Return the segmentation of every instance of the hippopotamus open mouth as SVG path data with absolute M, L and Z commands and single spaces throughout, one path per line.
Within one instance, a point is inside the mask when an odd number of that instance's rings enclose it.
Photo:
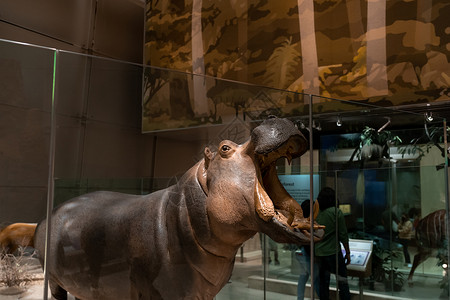
M 293 158 L 299 157 L 307 151 L 308 143 L 300 131 L 296 128 L 292 122 L 286 119 L 272 118 L 265 121 L 260 125 L 254 129 L 251 135 L 251 143 L 254 147 L 254 156 L 257 178 L 254 189 L 255 201 L 255 208 L 258 215 L 264 222 L 260 222 L 262 231 L 267 234 L 274 240 L 278 242 L 290 243 L 295 242 L 304 244 L 309 242 L 311 237 L 309 232 L 310 228 L 310 219 L 304 217 L 301 207 L 290 195 L 285 189 L 278 178 L 276 168 L 276 163 L 278 159 L 283 158 L 287 159 L 290 164 Z M 315 223 L 313 235 L 316 242 L 323 236 L 323 227 Z M 318 211 L 317 203 L 314 207 L 315 216 Z

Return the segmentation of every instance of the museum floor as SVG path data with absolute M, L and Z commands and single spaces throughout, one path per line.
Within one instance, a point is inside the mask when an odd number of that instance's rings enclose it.
M 251 300 L 256 299 L 279 300 L 296 300 L 297 276 L 291 273 L 291 251 L 279 249 L 279 255 L 280 265 L 269 264 L 267 271 L 268 279 L 265 283 L 263 279 L 263 268 L 261 264 L 261 251 L 254 251 L 250 252 L 245 255 L 245 262 L 241 262 L 240 257 L 237 258 L 230 282 L 224 287 L 220 293 L 216 296 L 215 300 Z M 378 299 L 439 299 L 441 292 L 439 285 L 439 281 L 443 278 L 434 272 L 436 263 L 435 259 L 430 258 L 423 265 L 419 267 L 414 277 L 414 286 L 412 287 L 405 283 L 401 292 L 384 292 L 384 286 L 375 283 L 374 290 L 370 290 L 368 286 L 364 286 L 363 297 L 359 294 L 358 278 L 349 278 L 349 282 L 352 293 L 352 300 L 363 299 L 367 300 Z M 25 293 L 21 295 L 19 299 L 30 300 L 41 300 L 43 293 L 43 275 L 37 260 L 31 264 L 32 272 L 36 273 L 36 280 L 30 285 Z M 13 296 L 3 295 L 0 294 L 0 300 L 7 300 L 18 299 L 17 295 Z M 406 275 L 410 270 L 406 267 L 399 269 Z M 333 275 L 332 277 L 332 286 L 335 287 Z M 75 300 L 70 295 L 68 300 Z M 266 290 L 264 294 L 264 283 Z
M 223 300 L 234 299 L 245 300 L 255 299 L 292 300 L 297 299 L 296 295 L 297 283 L 297 276 L 291 273 L 291 251 L 279 250 L 280 260 L 280 265 L 269 264 L 268 277 L 266 284 L 266 295 L 264 296 L 263 282 L 262 278 L 263 272 L 261 264 L 261 255 L 255 254 L 253 258 L 244 262 L 236 261 L 231 280 L 216 297 L 216 300 Z M 423 300 L 432 299 L 439 299 L 442 291 L 439 286 L 442 276 L 435 273 L 437 259 L 430 258 L 417 268 L 413 281 L 413 286 L 409 286 L 406 281 L 401 292 L 386 292 L 384 286 L 380 283 L 375 283 L 374 290 L 370 290 L 368 285 L 364 285 L 363 297 L 360 297 L 359 288 L 359 278 L 349 278 L 349 283 L 352 294 L 352 300 L 361 299 L 369 300 L 376 299 L 419 299 Z M 406 279 L 410 269 L 402 266 L 398 268 L 404 275 Z M 334 276 L 332 274 L 331 283 L 331 290 L 335 285 Z M 414 255 L 413 248 L 410 254 Z M 306 293 L 309 295 L 309 288 Z

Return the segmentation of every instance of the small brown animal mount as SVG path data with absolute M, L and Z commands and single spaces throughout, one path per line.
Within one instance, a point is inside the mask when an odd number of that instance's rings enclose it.
M 37 223 L 14 223 L 3 228 L 0 232 L 0 250 L 11 254 L 15 252 L 19 247 L 34 247 L 33 239 Z
M 217 153 L 205 148 L 204 158 L 184 174 L 177 184 L 148 195 L 131 195 L 112 192 L 94 192 L 73 199 L 54 209 L 52 217 L 52 229 L 49 250 L 49 279 L 52 295 L 57 299 L 65 299 L 67 291 L 81 299 L 213 299 L 230 277 L 237 251 L 243 243 L 258 232 L 263 232 L 276 242 L 296 244 L 309 244 L 311 238 L 318 242 L 323 234 L 322 226 L 315 224 L 313 232 L 309 231 L 309 220 L 304 218 L 300 205 L 286 192 L 279 181 L 275 171 L 276 160 L 283 157 L 289 160 L 300 156 L 307 150 L 307 141 L 290 120 L 271 117 L 253 130 L 250 139 L 241 146 L 228 140 L 220 142 Z M 41 222 L 36 230 L 35 245 L 40 254 L 44 252 L 46 222 Z

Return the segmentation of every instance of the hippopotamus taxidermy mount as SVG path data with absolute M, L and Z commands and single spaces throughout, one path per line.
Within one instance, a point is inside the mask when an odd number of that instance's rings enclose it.
M 322 226 L 315 224 L 312 235 L 309 231 L 310 221 L 304 218 L 300 205 L 287 193 L 276 176 L 275 162 L 282 157 L 291 160 L 303 154 L 307 148 L 307 141 L 290 120 L 270 117 L 254 129 L 249 140 L 240 146 L 226 139 L 220 143 L 217 153 L 205 148 L 204 158 L 184 174 L 177 184 L 148 195 L 131 195 L 113 192 L 96 192 L 83 195 L 68 201 L 54 209 L 52 216 L 50 242 L 48 253 L 48 275 L 52 295 L 57 299 L 65 299 L 68 292 L 81 299 L 212 299 L 227 282 L 230 277 L 237 251 L 243 243 L 258 232 L 263 232 L 278 243 L 309 244 L 312 237 L 317 242 L 323 234 Z M 40 253 L 44 254 L 46 222 L 38 224 L 35 235 L 35 246 Z

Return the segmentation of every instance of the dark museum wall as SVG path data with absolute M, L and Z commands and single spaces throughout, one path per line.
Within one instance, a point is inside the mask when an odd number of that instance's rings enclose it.
M 142 63 L 143 12 L 144 6 L 143 1 L 137 0 L 79 0 L 75 1 L 65 0 L 17 1 L 5 0 L 0 2 L 0 28 L 1 38 L 77 52 L 109 57 L 131 62 Z
M 57 190 L 55 196 L 65 198 L 89 186 L 93 188 L 112 188 L 121 189 L 123 185 L 135 185 L 139 178 L 158 177 L 171 177 L 181 173 L 192 165 L 192 161 L 179 153 L 186 153 L 191 157 L 200 150 L 198 143 L 190 141 L 175 142 L 170 136 L 157 138 L 160 146 L 154 147 L 154 136 L 141 133 L 142 69 L 122 62 L 142 63 L 144 11 L 144 2 L 137 0 L 68 0 L 14 1 L 0 1 L 0 39 L 23 42 L 78 53 L 115 59 L 110 61 L 65 53 L 60 53 L 57 83 L 57 117 L 55 174 Z M 52 88 L 52 65 L 53 53 L 49 50 L 0 42 L 0 222 L 35 222 L 45 216 L 49 167 L 50 119 Z M 177 150 L 164 151 L 165 145 Z M 155 148 L 162 158 L 156 157 Z

